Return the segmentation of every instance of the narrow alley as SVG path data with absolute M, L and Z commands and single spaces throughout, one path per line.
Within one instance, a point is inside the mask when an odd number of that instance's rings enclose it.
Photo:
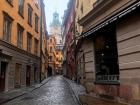
M 0 0 L 0 75 L 0 105 L 140 105 L 140 0 Z
M 79 105 L 79 103 L 76 98 L 69 85 L 65 79 L 61 76 L 55 76 L 57 77 L 52 77 L 48 82 L 41 87 L 20 97 L 8 102 L 9 103 L 2 104 L 5 105 Z

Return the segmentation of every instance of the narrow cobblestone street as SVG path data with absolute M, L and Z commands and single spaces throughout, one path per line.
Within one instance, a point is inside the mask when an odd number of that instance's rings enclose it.
M 61 76 L 56 76 L 51 79 L 45 84 L 41 87 L 20 97 L 13 100 L 9 102 L 4 104 L 5 105 L 79 105 L 79 104 L 72 91 L 67 81 Z

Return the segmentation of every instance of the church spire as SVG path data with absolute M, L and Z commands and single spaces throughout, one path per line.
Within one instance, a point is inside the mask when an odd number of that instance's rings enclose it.
M 59 20 L 59 14 L 55 11 L 53 14 L 53 20 L 51 24 L 49 25 L 52 27 L 56 27 L 61 26 L 61 24 Z

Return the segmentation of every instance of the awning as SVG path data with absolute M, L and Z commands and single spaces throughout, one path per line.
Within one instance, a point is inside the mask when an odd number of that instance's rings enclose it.
M 131 12 L 135 10 L 139 7 L 140 7 L 140 1 L 139 1 L 136 3 L 124 10 L 119 13 L 118 13 L 114 16 L 113 16 L 100 24 L 96 26 L 90 30 L 82 34 L 81 37 L 86 37 L 99 30 L 100 29 L 113 22 L 120 18 L 121 18 Z

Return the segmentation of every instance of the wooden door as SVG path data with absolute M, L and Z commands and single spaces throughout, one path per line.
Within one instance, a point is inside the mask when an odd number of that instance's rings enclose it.
M 20 88 L 21 84 L 21 73 L 22 65 L 20 64 L 16 64 L 15 67 L 16 65 L 15 70 L 15 88 Z
M 3 91 L 4 91 L 5 87 L 5 83 L 6 71 L 8 63 L 6 62 L 1 62 L 1 66 L 0 75 L 0 92 Z
M 37 67 L 34 67 L 34 81 L 36 84 L 37 80 Z
M 31 66 L 27 66 L 26 71 L 26 86 L 30 86 L 30 80 L 31 70 Z

